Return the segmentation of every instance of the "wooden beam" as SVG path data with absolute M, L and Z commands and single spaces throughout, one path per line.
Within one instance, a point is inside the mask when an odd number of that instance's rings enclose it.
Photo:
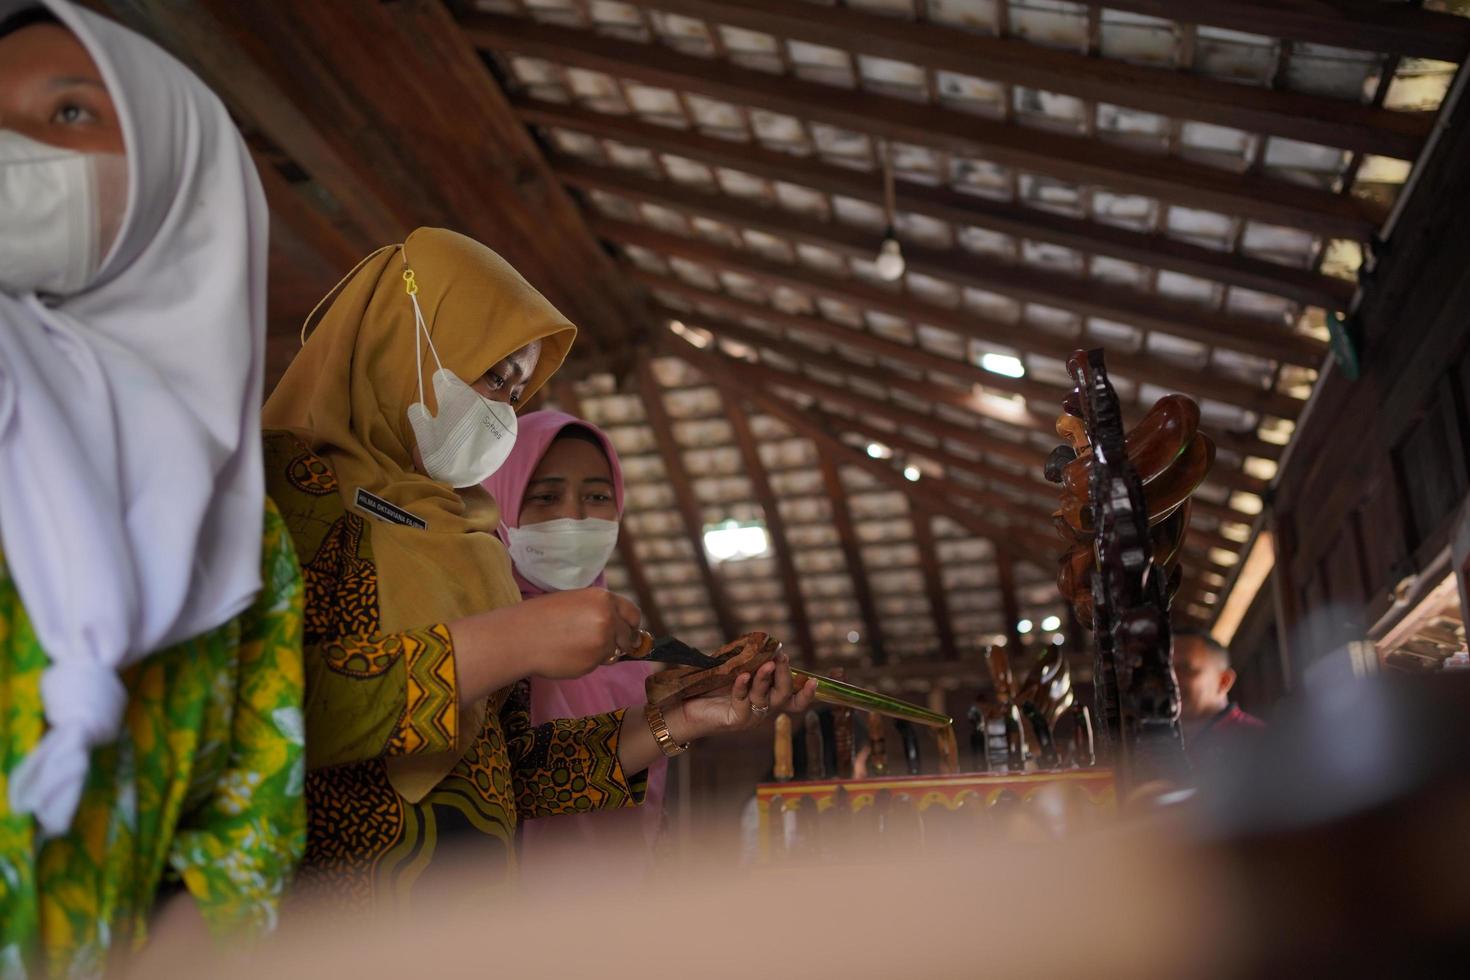
M 637 537 L 624 520 L 620 522 L 617 550 L 635 592 L 645 627 L 658 636 L 666 635 L 668 631 L 654 592 L 637 551 Z M 573 384 L 568 380 L 559 379 L 551 385 L 555 390 L 556 399 L 565 411 L 579 418 L 587 418 Z
M 820 469 L 832 513 L 832 518 L 852 581 L 854 594 L 863 621 L 872 661 L 876 666 L 887 662 L 882 629 L 867 573 L 866 566 L 837 465 L 819 446 L 818 452 Z
M 583 30 L 538 23 L 527 18 L 470 13 L 460 20 L 470 37 L 484 48 L 513 51 L 623 78 L 837 126 L 884 139 L 906 142 L 1050 175 L 1062 180 L 1100 185 L 1195 207 L 1308 229 L 1322 234 L 1361 239 L 1373 234 L 1385 215 L 1381 208 L 1327 192 L 1130 149 L 1100 141 L 987 119 L 982 116 L 747 69 L 679 53 L 661 45 L 626 41 Z
M 363 236 L 359 258 L 378 245 L 399 240 L 412 225 L 396 210 L 400 204 L 363 179 L 352 157 L 320 130 L 306 108 L 291 98 L 286 89 L 249 54 L 239 34 L 230 30 L 207 4 L 182 4 L 159 0 L 103 0 L 105 6 L 126 25 L 152 38 L 190 66 L 251 127 L 264 133 L 329 194 L 336 205 L 349 215 Z
M 857 280 L 828 275 L 812 269 L 770 261 L 747 253 L 658 231 L 645 226 L 601 218 L 590 219 L 595 231 L 609 240 L 683 258 L 717 268 L 738 272 L 770 285 L 787 287 L 814 297 L 823 297 L 952 331 L 960 336 L 1065 362 L 1075 348 L 1087 345 L 1086 339 L 1057 337 L 1027 326 L 994 320 L 965 310 L 946 307 Z M 1192 371 L 1142 355 L 1109 351 L 1110 372 L 1132 381 L 1153 384 L 1173 391 L 1183 384 L 1202 397 L 1214 398 L 1251 411 L 1270 411 L 1283 405 L 1271 390 L 1220 377 L 1210 370 Z
M 946 493 L 971 500 L 982 508 L 1010 513 L 1037 529 L 1038 535 L 1049 539 L 1052 550 L 1060 552 L 1065 546 L 1058 540 L 1051 540 L 1054 507 L 1052 501 L 1059 491 L 1052 485 L 1042 483 L 1028 489 L 1035 491 L 1029 503 L 1009 496 L 986 490 L 942 476 L 937 478 L 942 484 Z M 897 433 L 886 433 L 868 428 L 850 418 L 835 416 L 817 409 L 809 409 L 810 415 L 831 421 L 831 428 L 838 428 L 863 436 L 870 441 L 882 443 L 893 449 L 920 456 L 938 462 L 944 461 L 946 468 L 964 469 L 974 473 L 976 464 L 970 462 L 967 467 L 953 467 L 951 461 L 959 459 L 943 450 L 927 449 Z M 1215 532 L 1192 528 L 1187 539 L 1190 543 L 1208 548 L 1218 548 L 1238 553 L 1243 545 Z M 994 480 L 1001 471 L 993 467 L 977 471 L 985 478 Z M 925 478 L 932 483 L 937 479 L 931 474 Z
M 779 385 L 832 404 L 842 405 L 855 412 L 876 412 L 900 426 L 926 432 L 933 436 L 948 439 L 971 446 L 979 451 L 1027 465 L 1034 465 L 1040 456 L 1036 448 L 1024 442 L 1008 441 L 981 430 L 907 408 L 801 374 L 794 373 L 762 364 L 761 375 L 766 385 Z
M 801 408 L 771 392 L 770 397 L 758 400 L 761 407 L 820 444 L 832 444 L 892 487 L 910 495 L 924 494 L 932 500 L 936 490 L 939 496 L 950 501 L 963 498 L 986 510 L 997 510 L 1018 515 L 1024 523 L 1005 530 L 996 528 L 972 529 L 972 533 L 995 540 L 1006 539 L 1017 553 L 1060 554 L 1064 547 L 1052 534 L 1049 508 L 1029 510 L 1020 502 L 943 478 L 908 483 L 892 465 L 871 458 L 837 438 L 831 429 L 811 420 L 833 420 L 836 425 L 893 446 L 914 445 L 915 452 L 938 462 L 953 454 L 920 446 L 899 434 L 876 432 L 866 436 L 860 423 L 827 414 L 819 408 Z M 807 380 L 767 365 L 755 366 L 713 352 L 699 351 L 696 364 L 710 381 L 719 386 L 733 378 L 740 382 L 738 389 L 754 400 L 754 390 L 769 391 L 772 384 L 800 391 L 802 387 L 791 379 Z M 854 396 L 848 407 L 865 416 L 882 416 L 902 429 L 925 428 L 910 417 L 898 415 L 892 407 Z M 1238 553 L 1240 545 L 1214 533 L 1195 529 L 1186 540 L 1187 550 L 1216 547 Z M 663 346 L 673 354 L 690 359 L 689 351 L 698 351 L 685 341 L 669 338 Z M 1242 474 L 1226 474 L 1223 480 L 1244 481 L 1256 492 L 1264 492 L 1264 484 Z M 821 399 L 823 392 L 846 393 L 814 380 L 805 393 Z
M 886 363 L 898 363 L 974 385 L 1018 394 L 1028 400 L 1058 406 L 1070 389 L 1029 378 L 1012 378 L 985 370 L 969 362 L 933 352 L 813 315 L 788 313 L 693 286 L 671 277 L 628 267 L 628 276 L 661 296 L 668 295 L 697 306 L 695 312 L 661 302 L 655 303 L 654 314 L 683 322 L 706 323 L 711 321 L 744 323 L 752 319 L 794 333 L 820 337 L 852 349 L 872 354 Z M 1270 459 L 1277 459 L 1284 449 L 1250 434 L 1210 428 L 1210 433 L 1222 448 Z M 1278 393 L 1263 406 L 1263 411 L 1286 418 L 1295 418 L 1304 402 Z
M 958 660 L 959 651 L 947 601 L 932 526 L 932 517 L 926 513 L 915 510 L 910 515 L 912 523 L 927 595 L 939 642 L 940 656 L 947 661 Z
M 1184 550 L 1184 565 L 1225 574 L 1234 566 L 1218 565 L 1208 560 L 1208 543 L 1192 540 L 1199 532 L 1191 531 Z M 1033 548 L 1025 557 L 1033 557 L 1038 565 L 1043 564 L 1045 559 L 1060 557 L 1064 549 L 1062 543 L 1053 541 L 1047 549 Z M 789 522 L 787 526 L 788 530 L 812 530 L 832 527 L 828 520 Z M 943 491 L 964 498 L 967 488 L 940 478 L 929 482 L 942 484 Z M 669 541 L 682 540 L 685 536 L 681 530 L 647 535 L 645 539 L 651 541 Z M 1202 591 L 1215 591 L 1203 583 L 1187 575 L 1184 588 Z M 885 570 L 905 569 L 922 570 L 922 564 L 917 561 L 911 564 L 884 565 Z M 804 499 L 827 499 L 824 495 L 818 498 L 786 498 L 788 503 Z M 670 608 L 694 608 L 699 603 Z
M 371 249 L 365 248 L 359 237 L 346 231 L 315 206 L 305 188 L 287 181 L 273 163 L 258 153 L 252 153 L 273 220 L 288 227 L 327 263 L 344 275 Z
M 901 179 L 895 179 L 896 208 L 962 227 L 976 227 L 1263 292 L 1330 309 L 1346 309 L 1355 291 L 1354 284 L 1319 273 L 1184 242 L 1169 237 L 1056 214 L 1036 208 Z M 763 147 L 756 143 L 740 142 L 572 106 L 521 99 L 514 103 L 523 120 L 535 125 L 568 129 L 759 176 L 802 185 L 830 194 L 838 194 L 882 206 L 882 187 L 875 175 Z
M 940 379 L 914 379 L 899 374 L 882 364 L 871 366 L 858 363 L 836 352 L 825 351 L 727 319 L 655 306 L 654 312 L 712 332 L 718 336 L 750 346 L 759 346 L 785 358 L 813 363 L 817 366 L 888 387 L 937 404 L 942 404 L 1021 431 L 1039 433 L 1049 438 L 1055 437 L 1055 414 L 1041 417 L 1027 407 L 1005 417 L 985 412 L 973 388 Z M 1282 448 L 1253 435 L 1218 431 L 1206 427 L 1206 431 L 1222 446 L 1244 453 L 1269 459 L 1279 458 Z M 1067 391 L 1058 388 L 1053 397 L 1044 400 L 1059 407 Z
M 600 350 L 605 361 L 623 360 L 643 313 L 581 218 L 579 209 L 552 173 L 481 58 L 440 0 L 345 0 L 311 4 L 236 3 L 231 0 L 107 0 L 132 23 L 157 36 L 180 55 L 208 68 L 205 79 L 221 85 L 228 103 L 294 161 L 338 204 L 359 218 L 374 247 L 398 241 L 418 225 L 458 228 L 499 252 L 583 330 L 579 347 Z
M 793 556 L 794 552 L 787 533 L 786 524 L 759 452 L 759 448 L 743 409 L 743 402 L 738 402 L 722 391 L 721 396 L 727 418 L 739 449 L 747 478 L 762 510 L 789 607 L 791 619 L 803 663 L 809 667 L 815 660 L 815 643 Z
M 734 615 L 726 594 L 710 563 L 704 547 L 702 510 L 685 465 L 682 446 L 676 440 L 658 380 L 646 357 L 639 357 L 636 369 L 638 388 L 648 422 L 660 451 L 664 466 L 692 551 L 692 557 L 701 580 L 708 591 L 719 629 L 726 638 L 733 638 L 740 634 L 739 623 Z
M 1004 37 L 993 37 L 937 24 L 876 15 L 852 8 L 820 7 L 779 0 L 638 0 L 638 5 L 805 42 L 1000 82 L 1071 95 L 1089 101 L 1102 101 L 1155 113 L 1356 151 L 1414 160 L 1427 136 L 1432 114 L 1388 111 L 1351 101 L 1247 86 L 1191 73 L 1139 65 Z
M 842 405 L 855 413 L 881 416 L 902 430 L 923 431 L 936 438 L 948 439 L 971 446 L 979 451 L 1010 459 L 1031 469 L 1044 462 L 1044 454 L 1029 442 L 1011 442 L 984 431 L 909 409 L 807 376 L 763 363 L 760 372 L 763 385 L 780 385 L 832 404 Z M 1235 470 L 1222 470 L 1213 474 L 1213 481 L 1230 488 L 1259 494 L 1266 492 L 1266 482 Z M 721 357 L 738 371 L 743 365 L 735 359 Z
M 957 285 L 1008 296 L 1018 301 L 1044 304 L 1086 317 L 1094 316 L 1264 358 L 1309 366 L 1321 365 L 1328 347 L 1316 339 L 1289 332 L 1286 325 L 1217 311 L 1208 307 L 1081 277 L 1051 273 L 1020 263 L 1006 263 L 962 251 L 927 247 L 909 241 L 903 245 L 908 270 Z M 693 212 L 741 228 L 759 230 L 791 242 L 806 242 L 859 259 L 872 260 L 876 250 L 873 232 L 840 223 L 817 220 L 775 207 L 755 207 L 724 195 L 704 192 L 622 170 L 557 158 L 552 166 L 560 178 L 576 187 L 600 189 L 687 213 Z
M 1457 62 L 1463 61 L 1470 50 L 1470 20 L 1445 13 L 1418 9 L 1414 4 L 1377 2 L 1373 0 L 1334 0 L 1330 2 L 1309 2 L 1278 0 L 1190 0 L 1186 7 L 1173 0 L 1108 0 L 1107 7 L 1167 19 L 1185 19 L 1193 23 L 1311 43 Z
M 814 424 L 801 408 L 767 390 L 762 380 L 765 371 L 701 350 L 682 340 L 667 336 L 661 339 L 658 349 L 684 360 L 698 369 L 712 383 L 736 397 L 751 401 L 840 462 L 865 469 L 883 484 L 908 495 L 914 503 L 932 513 L 946 516 L 975 536 L 991 540 L 997 545 L 1024 555 L 1037 544 L 1035 535 L 1022 529 L 996 524 L 985 516 L 958 505 L 939 489 L 908 481 L 899 472 L 843 442 L 831 433 Z
M 941 445 L 929 446 L 915 440 L 903 429 L 887 432 L 850 417 L 841 417 L 843 428 L 860 435 L 869 441 L 880 442 L 898 451 L 923 457 L 952 470 L 963 472 L 995 484 L 1004 484 L 1041 499 L 1052 500 L 1058 496 L 1059 488 L 1040 477 L 1040 465 L 1028 469 L 1025 473 L 1017 474 L 954 454 Z M 1253 516 L 1197 498 L 1193 500 L 1194 513 L 1232 522 L 1249 523 Z M 1017 507 L 1020 502 L 1012 500 L 1010 507 Z M 1258 484 L 1263 493 L 1266 486 Z

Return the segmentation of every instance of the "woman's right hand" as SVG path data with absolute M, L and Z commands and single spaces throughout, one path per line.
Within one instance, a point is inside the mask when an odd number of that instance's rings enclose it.
M 468 705 L 527 676 L 538 676 L 551 679 L 568 679 L 583 676 L 610 659 L 617 650 L 630 651 L 635 647 L 640 616 L 638 608 L 627 600 L 604 589 L 589 588 L 548 594 L 450 623 L 461 702 Z
M 568 679 L 582 676 L 610 660 L 619 651 L 630 651 L 636 646 L 641 615 L 637 607 L 626 599 L 600 587 L 544 594 L 524 601 L 513 609 L 529 620 L 531 641 L 526 649 L 529 674 L 551 679 Z

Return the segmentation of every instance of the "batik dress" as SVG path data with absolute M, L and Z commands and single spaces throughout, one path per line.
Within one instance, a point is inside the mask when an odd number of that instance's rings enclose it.
M 70 832 L 39 846 L 33 817 L 9 812 L 7 780 L 46 730 L 39 683 L 48 663 L 0 555 L 0 977 L 96 975 L 102 971 L 109 950 L 141 947 L 161 885 L 173 879 L 189 891 L 213 932 L 248 935 L 271 929 L 305 842 L 303 684 L 301 652 L 302 580 L 288 531 L 276 509 L 266 501 L 261 592 L 252 608 L 222 626 L 135 664 L 122 677 L 129 695 L 122 736 L 92 753 L 89 776 Z
M 514 874 L 514 833 L 519 819 L 639 805 L 646 791 L 646 772 L 626 778 L 617 755 L 623 710 L 532 727 L 525 681 L 496 693 L 490 700 L 481 727 L 456 765 L 420 802 L 408 802 L 388 781 L 388 758 L 449 751 L 458 744 L 461 719 L 451 636 L 443 622 L 389 635 L 379 632 L 378 585 L 372 550 L 373 519 L 346 510 L 329 464 L 292 435 L 275 431 L 266 436 L 267 490 L 280 504 L 301 556 L 307 594 L 304 643 L 307 678 L 306 719 L 309 749 L 307 854 L 300 873 L 298 891 L 342 911 L 368 907 L 393 896 L 403 898 L 426 871 L 444 871 L 431 860 L 453 842 L 479 879 L 505 881 Z

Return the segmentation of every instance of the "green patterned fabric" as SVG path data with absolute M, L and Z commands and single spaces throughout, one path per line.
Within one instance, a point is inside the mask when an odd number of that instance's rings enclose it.
M 289 533 L 274 505 L 267 501 L 261 592 L 252 608 L 223 626 L 138 663 L 123 676 L 129 695 L 124 732 L 116 742 L 93 752 L 88 782 L 71 831 L 37 848 L 34 820 L 8 810 L 8 777 L 45 731 L 39 681 L 47 663 L 0 554 L 0 978 L 34 975 L 83 976 L 100 974 L 110 948 L 139 948 L 161 883 L 173 879 L 188 888 L 214 934 L 257 934 L 271 929 L 305 838 L 302 634 L 302 580 Z

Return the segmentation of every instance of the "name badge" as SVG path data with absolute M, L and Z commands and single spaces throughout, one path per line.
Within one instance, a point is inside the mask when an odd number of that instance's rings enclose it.
M 355 504 L 363 511 L 384 521 L 421 530 L 427 530 L 427 523 L 422 519 L 398 506 L 359 487 L 356 492 Z

